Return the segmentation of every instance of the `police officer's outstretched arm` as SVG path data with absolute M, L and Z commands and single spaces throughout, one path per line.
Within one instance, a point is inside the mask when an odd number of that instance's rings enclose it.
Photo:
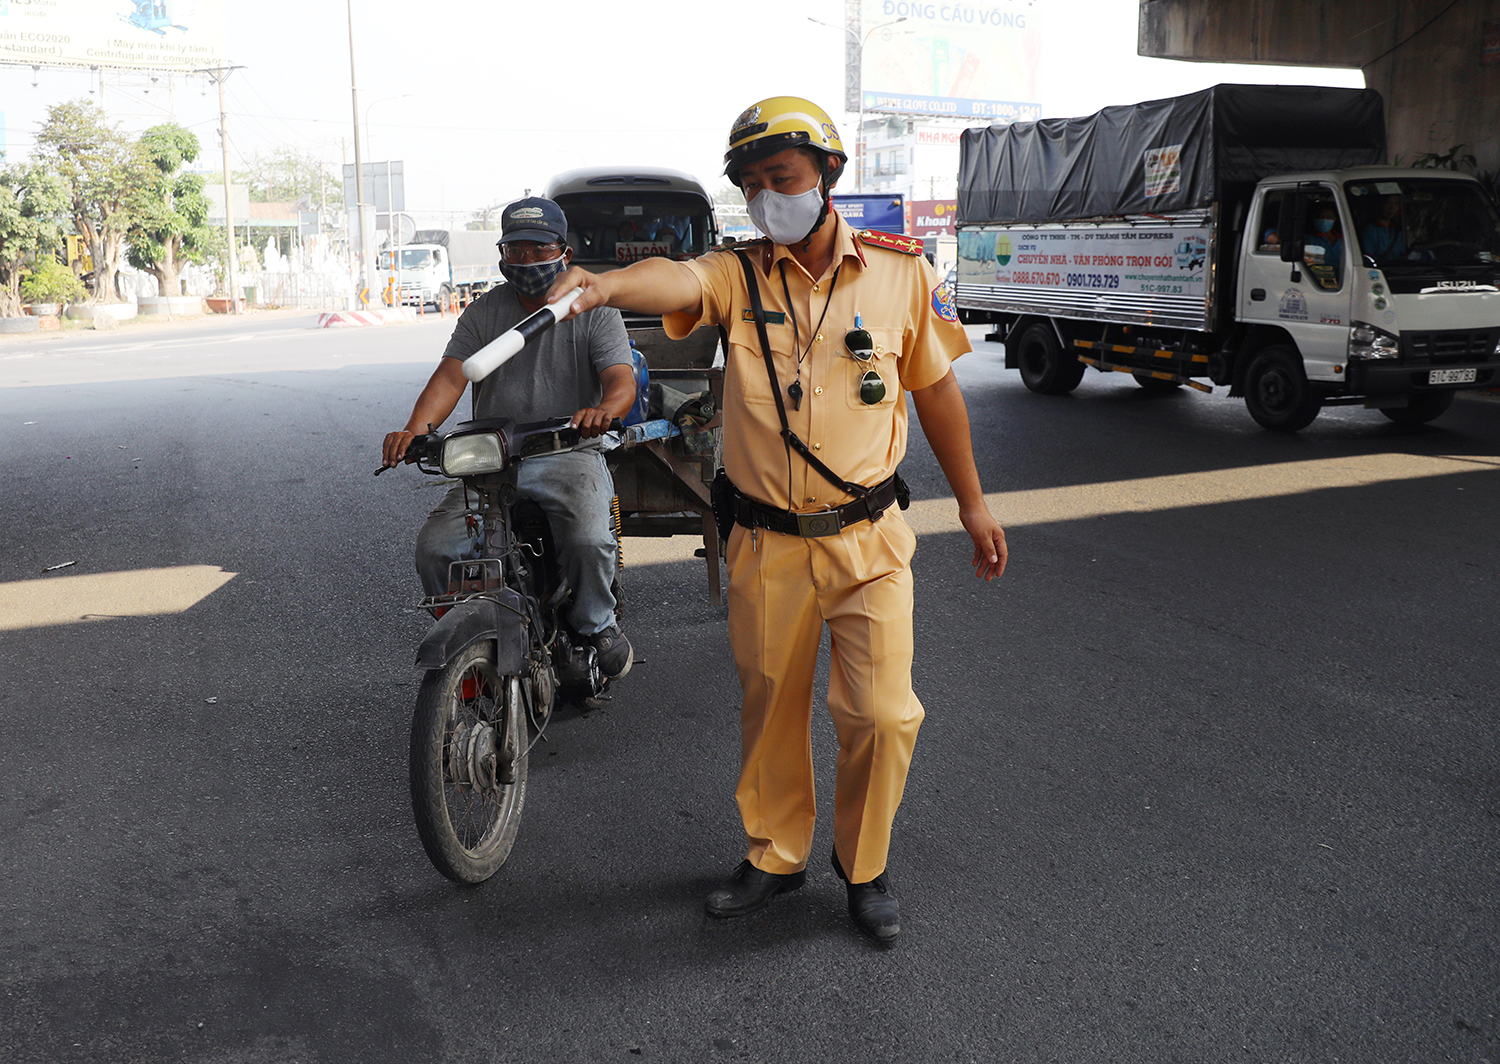
M 988 581 L 1003 574 L 1007 561 L 1007 548 L 1004 530 L 987 508 L 973 455 L 967 408 L 951 368 L 945 377 L 934 384 L 911 392 L 921 426 L 958 502 L 961 522 L 975 544 L 973 563 L 977 576 Z
M 609 306 L 638 313 L 658 315 L 678 312 L 701 313 L 702 291 L 696 275 L 683 263 L 665 258 L 653 258 L 642 260 L 622 269 L 595 274 L 574 266 L 560 276 L 548 293 L 547 302 L 556 300 L 575 287 L 582 287 L 583 293 L 573 304 L 573 310 L 569 317 L 600 306 Z

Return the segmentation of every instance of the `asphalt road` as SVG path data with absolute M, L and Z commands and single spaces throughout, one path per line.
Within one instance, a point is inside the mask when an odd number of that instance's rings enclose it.
M 903 937 L 884 950 L 856 936 L 826 858 L 832 829 L 821 827 L 807 888 L 742 921 L 709 921 L 700 899 L 742 854 L 732 791 L 737 759 L 737 690 L 723 625 L 688 543 L 629 542 L 627 629 L 642 660 L 601 712 L 565 715 L 534 761 L 525 819 L 509 864 L 483 888 L 459 890 L 433 872 L 416 841 L 406 794 L 405 743 L 419 634 L 409 542 L 437 487 L 407 469 L 373 479 L 380 435 L 403 422 L 449 323 L 334 331 L 289 313 L 0 343 L 0 659 L 5 737 L 0 756 L 0 1060 L 15 1062 L 717 1061 L 1364 1062 L 1500 1061 L 1500 764 L 1496 735 L 1500 402 L 1465 397 L 1431 427 L 1405 430 L 1364 409 L 1331 409 L 1297 437 L 1264 433 L 1224 394 L 1149 397 L 1123 376 L 1093 374 L 1068 398 L 1032 396 L 988 344 L 959 363 L 982 472 L 1012 545 L 1011 570 L 995 585 L 973 580 L 938 469 L 917 432 L 904 470 L 916 496 L 918 688 L 928 712 L 897 830 L 889 876 L 903 904 Z M 826 813 L 832 808 L 833 729 L 821 718 L 814 732 Z

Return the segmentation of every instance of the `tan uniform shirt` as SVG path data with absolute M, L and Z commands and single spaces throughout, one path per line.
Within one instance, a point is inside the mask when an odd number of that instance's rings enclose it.
M 947 374 L 951 360 L 972 349 L 925 257 L 868 245 L 839 216 L 833 262 L 823 277 L 813 279 L 783 246 L 760 241 L 746 248 L 757 275 L 775 364 L 790 427 L 837 476 L 870 487 L 890 477 L 905 454 L 909 419 L 903 393 L 936 384 Z M 718 251 L 686 264 L 698 276 L 702 289 L 702 315 L 670 314 L 663 321 L 668 335 L 679 340 L 702 325 L 721 325 L 727 332 L 724 439 L 726 473 L 741 492 L 770 505 L 796 511 L 820 510 L 849 501 L 849 496 L 829 482 L 793 451 L 789 460 L 739 258 L 732 251 Z M 875 342 L 876 359 L 863 364 L 849 355 L 844 335 L 854 327 L 857 314 Z M 867 368 L 877 370 L 886 385 L 882 402 L 869 406 L 860 399 L 860 382 Z M 785 393 L 799 375 L 795 335 L 800 336 L 802 402 L 797 410 Z

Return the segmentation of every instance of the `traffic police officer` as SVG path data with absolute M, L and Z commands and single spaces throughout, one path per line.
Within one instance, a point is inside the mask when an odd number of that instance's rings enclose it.
M 847 886 L 849 910 L 858 927 L 882 941 L 899 933 L 899 909 L 885 874 L 893 818 L 900 801 L 923 708 L 911 688 L 914 536 L 895 506 L 895 471 L 908 443 L 906 391 L 959 504 L 961 522 L 973 541 L 975 574 L 989 581 L 1006 567 L 1005 533 L 986 507 L 972 453 L 966 408 L 949 363 L 970 349 L 948 293 L 922 255 L 920 241 L 850 228 L 828 197 L 848 158 L 828 114 L 803 98 L 776 97 L 751 106 L 733 123 L 724 172 L 744 192 L 750 217 L 769 238 L 685 263 L 657 258 L 597 276 L 573 268 L 553 285 L 549 299 L 582 285 L 577 312 L 601 305 L 662 316 L 668 334 L 680 339 L 699 326 L 721 326 L 727 333 L 723 462 L 739 494 L 728 546 L 730 639 L 742 685 L 742 765 L 736 796 L 748 839 L 747 857 L 705 904 L 710 914 L 727 918 L 750 913 L 804 882 L 816 817 L 810 735 L 814 669 L 823 624 L 829 627 L 832 648 L 828 704 L 838 737 L 833 866 Z M 740 251 L 755 277 L 775 369 L 775 385 L 764 355 Z M 783 419 L 806 450 L 794 448 L 783 435 Z

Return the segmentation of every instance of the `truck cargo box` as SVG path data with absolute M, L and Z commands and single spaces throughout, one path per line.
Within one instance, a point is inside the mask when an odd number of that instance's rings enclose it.
M 1375 90 L 1300 86 L 1222 85 L 1187 95 L 1103 109 L 1094 115 L 964 130 L 962 134 L 958 190 L 958 225 L 1056 222 L 1128 214 L 1172 214 L 1200 209 L 1247 194 L 1258 179 L 1278 173 L 1335 169 L 1384 163 L 1386 150 L 1382 99 Z

